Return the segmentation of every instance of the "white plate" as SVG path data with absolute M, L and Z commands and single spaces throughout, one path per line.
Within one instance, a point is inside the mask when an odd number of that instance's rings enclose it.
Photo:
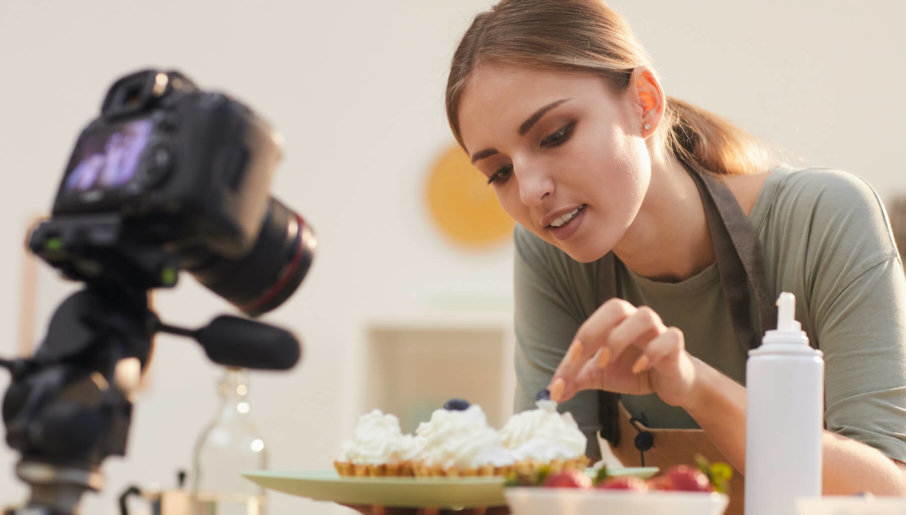
M 727 496 L 715 493 L 682 492 L 666 492 L 658 491 L 638 492 L 611 490 L 554 488 L 525 488 L 520 487 L 505 489 L 505 496 L 513 515 L 603 515 L 720 515 L 724 513 L 728 502 Z
M 265 488 L 322 501 L 331 501 L 343 504 L 374 505 L 405 507 L 476 507 L 505 505 L 503 477 L 425 478 L 393 478 L 341 477 L 334 471 L 257 471 L 242 473 L 245 477 Z M 655 467 L 635 468 L 608 468 L 610 475 L 632 475 L 640 477 L 649 477 L 658 471 Z

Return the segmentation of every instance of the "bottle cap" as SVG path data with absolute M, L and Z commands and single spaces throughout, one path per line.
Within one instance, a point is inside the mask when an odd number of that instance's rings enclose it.
M 776 302 L 778 309 L 777 328 L 766 332 L 761 346 L 751 351 L 756 354 L 773 351 L 798 353 L 808 351 L 812 352 L 806 333 L 801 330 L 801 325 L 795 318 L 795 295 L 788 292 L 782 292 Z
M 782 292 L 775 303 L 778 307 L 778 320 L 777 331 L 801 331 L 801 324 L 795 320 L 795 298 L 794 294 L 787 292 Z

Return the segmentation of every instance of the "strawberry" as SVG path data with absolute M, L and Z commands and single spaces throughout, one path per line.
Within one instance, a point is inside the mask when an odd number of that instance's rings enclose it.
M 649 490 L 668 491 L 674 490 L 673 484 L 669 477 L 663 474 L 659 474 L 653 477 L 652 477 L 646 481 L 647 486 Z
M 670 468 L 663 474 L 671 488 L 668 489 L 679 491 L 708 492 L 714 491 L 707 475 L 700 470 L 692 466 L 686 465 L 679 465 Z
M 547 476 L 542 484 L 543 487 L 564 488 L 591 488 L 591 480 L 584 471 L 572 470 L 567 471 L 552 473 Z
M 638 477 L 630 476 L 619 476 L 606 479 L 601 482 L 596 487 L 600 489 L 617 490 L 626 490 L 642 492 L 649 490 L 646 482 Z

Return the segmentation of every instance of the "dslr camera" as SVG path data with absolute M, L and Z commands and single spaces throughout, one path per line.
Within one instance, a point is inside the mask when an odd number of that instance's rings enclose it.
M 199 90 L 186 76 L 174 71 L 146 70 L 123 77 L 113 84 L 104 98 L 100 116 L 81 132 L 53 204 L 52 217 L 33 232 L 29 244 L 32 251 L 71 278 L 88 282 L 115 278 L 148 288 L 173 286 L 178 269 L 188 270 L 204 285 L 252 317 L 278 307 L 295 290 L 310 266 L 316 239 L 303 219 L 269 194 L 272 173 L 281 156 L 281 137 L 244 105 L 222 93 Z
M 317 243 L 305 219 L 269 194 L 273 171 L 281 157 L 281 137 L 248 107 L 223 93 L 202 90 L 178 71 L 143 70 L 120 78 L 107 91 L 99 116 L 80 133 L 54 200 L 51 216 L 32 229 L 27 247 L 68 278 L 85 283 L 85 287 L 63 301 L 52 316 L 44 339 L 30 358 L 0 359 L 13 376 L 3 400 L 2 413 L 8 445 L 22 455 L 15 472 L 32 490 L 24 513 L 75 514 L 82 492 L 102 489 L 101 463 L 109 455 L 124 455 L 135 387 L 148 362 L 155 332 L 166 332 L 195 338 L 214 362 L 230 366 L 287 370 L 300 359 L 300 342 L 288 331 L 243 317 L 219 316 L 202 329 L 187 329 L 164 324 L 149 307 L 148 289 L 175 286 L 180 270 L 188 271 L 202 284 L 252 318 L 278 307 L 291 296 L 309 270 Z

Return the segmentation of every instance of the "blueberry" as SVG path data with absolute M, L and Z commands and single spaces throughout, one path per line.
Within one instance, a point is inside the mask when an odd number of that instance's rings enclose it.
M 547 389 L 542 389 L 537 393 L 535 397 L 535 401 L 540 401 L 545 400 L 543 401 L 551 400 L 550 393 L 551 392 Z
M 454 398 L 447 401 L 443 406 L 444 409 L 452 411 L 464 411 L 469 408 L 470 404 L 467 400 L 463 399 Z

